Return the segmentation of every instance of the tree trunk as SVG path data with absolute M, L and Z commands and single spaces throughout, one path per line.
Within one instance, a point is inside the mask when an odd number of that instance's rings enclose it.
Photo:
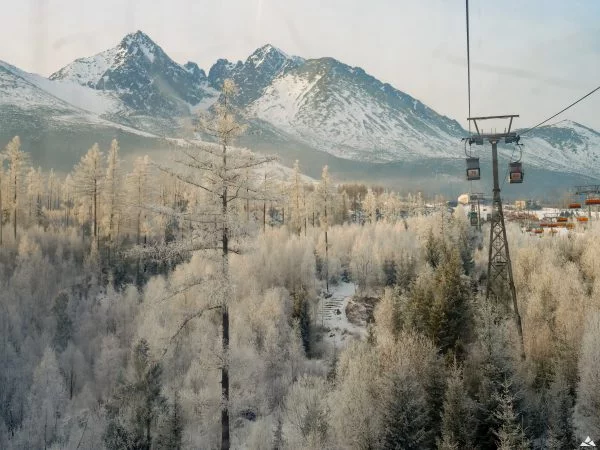
M 145 449 L 150 450 L 152 446 L 151 445 L 151 421 L 152 420 L 148 419 L 146 421 L 146 442 Z
M 327 205 L 325 205 L 324 212 L 325 219 L 326 223 L 325 236 L 325 243 L 326 261 L 325 265 L 326 273 L 326 288 L 328 294 L 329 292 L 329 280 L 328 259 L 328 230 L 327 232 L 328 224 L 327 209 Z
M 93 200 L 93 238 L 97 240 L 97 190 L 96 181 L 94 181 Z M 99 243 L 97 241 L 96 243 L 97 245 Z
M 224 287 L 223 292 L 222 307 L 222 372 L 221 425 L 222 429 L 221 438 L 221 450 L 228 450 L 230 447 L 230 439 L 229 412 L 228 408 L 229 404 L 229 331 L 228 296 L 229 289 L 228 266 L 228 232 L 227 215 L 228 203 L 226 177 L 227 168 L 226 161 L 226 152 L 227 148 L 223 144 L 223 174 L 222 213 L 223 226 L 222 231 L 222 271 Z
M 325 244 L 326 258 L 326 262 L 325 266 L 326 270 L 326 288 L 328 294 L 329 292 L 329 279 L 328 260 L 328 233 L 329 232 L 325 231 Z
M 73 397 L 74 379 L 74 370 L 72 365 L 71 369 L 69 385 L 69 398 L 71 401 Z
M 2 245 L 2 241 L 3 237 L 2 238 L 3 224 L 3 217 L 2 198 L 2 193 L 1 186 L 2 180 L 0 176 L 0 246 Z
M 14 185 L 14 194 L 13 198 L 14 204 L 13 225 L 14 238 L 16 242 L 17 234 L 17 178 L 15 174 Z

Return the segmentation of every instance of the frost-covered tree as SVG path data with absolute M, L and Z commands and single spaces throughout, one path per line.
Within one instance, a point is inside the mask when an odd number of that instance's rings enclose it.
M 221 314 L 221 351 L 220 358 L 221 380 L 221 448 L 226 449 L 230 448 L 230 394 L 229 379 L 230 357 L 230 329 L 229 305 L 232 295 L 232 289 L 229 265 L 230 253 L 240 251 L 240 240 L 246 233 L 240 221 L 236 219 L 247 197 L 260 198 L 260 185 L 254 171 L 274 158 L 259 157 L 244 149 L 232 147 L 234 141 L 246 128 L 237 122 L 234 103 L 237 87 L 231 79 L 225 79 L 220 99 L 215 106 L 213 116 L 201 118 L 198 130 L 214 139 L 214 143 L 188 141 L 177 149 L 176 168 L 161 166 L 161 170 L 172 175 L 196 192 L 200 200 L 194 208 L 187 211 L 194 228 L 189 240 L 169 246 L 158 252 L 170 254 L 187 254 L 201 250 L 214 257 L 218 255 L 220 268 L 213 297 L 209 305 L 204 305 L 187 318 L 183 326 L 192 319 L 201 315 L 208 309 L 219 310 Z
M 431 430 L 429 426 L 429 408 L 423 386 L 416 377 L 416 373 L 408 371 L 392 374 L 390 395 L 384 405 L 385 410 L 383 422 L 383 434 L 381 440 L 381 448 L 388 450 L 397 450 L 401 449 L 412 450 L 427 448 L 430 439 Z
M 15 240 L 17 236 L 17 223 L 18 211 L 23 190 L 24 175 L 29 162 L 29 157 L 25 152 L 21 150 L 21 142 L 19 136 L 15 136 L 6 147 L 4 153 L 9 166 L 9 171 L 8 175 L 9 181 L 9 196 L 11 204 L 13 220 L 13 231 Z
M 28 405 L 26 419 L 18 439 L 22 444 L 22 448 L 48 448 L 61 439 L 60 432 L 61 426 L 60 422 L 62 418 L 67 400 L 67 393 L 63 378 L 59 371 L 55 353 L 51 349 L 47 348 L 34 374 L 32 387 L 28 396 Z
M 111 251 L 118 236 L 124 197 L 123 177 L 119 155 L 119 145 L 116 139 L 113 139 L 107 157 L 107 164 L 106 175 L 103 184 L 103 232 L 106 236 L 108 240 L 109 254 L 108 258 L 110 263 L 110 257 Z
M 588 313 L 581 345 L 581 351 L 579 361 L 579 382 L 577 386 L 577 396 L 574 414 L 574 423 L 577 433 L 577 437 L 580 441 L 584 439 L 588 436 L 600 436 L 600 322 L 600 312 L 596 310 Z
M 56 350 L 60 352 L 66 348 L 72 336 L 73 330 L 73 324 L 68 312 L 68 305 L 69 299 L 67 293 L 61 292 L 56 296 L 52 310 L 56 323 L 55 333 L 53 340 L 53 344 Z
M 328 390 L 326 381 L 319 377 L 309 377 L 303 376 L 291 388 L 285 401 L 284 408 L 285 422 L 283 428 L 283 436 L 288 448 L 321 449 L 327 447 L 328 435 L 328 410 L 326 401 Z
M 31 166 L 26 176 L 26 186 L 28 217 L 30 223 L 40 223 L 42 216 L 43 175 L 40 166 L 37 170 L 32 167 Z
M 502 389 L 497 395 L 498 406 L 495 415 L 499 423 L 499 428 L 495 433 L 497 437 L 498 450 L 529 450 L 531 446 L 526 436 L 514 407 L 514 398 L 510 388 L 511 384 L 507 379 L 502 385 Z
M 64 210 L 64 222 L 66 227 L 68 228 L 70 224 L 71 217 L 71 213 L 73 209 L 74 205 L 74 185 L 72 175 L 68 174 L 64 181 L 63 186 L 61 192 L 62 194 L 61 203 Z
M 166 400 L 162 393 L 162 367 L 157 363 L 152 361 L 149 346 L 145 340 L 140 340 L 135 346 L 132 357 L 131 372 L 126 378 L 122 380 L 112 398 L 106 406 L 109 422 L 104 437 L 104 442 L 107 448 L 111 450 L 123 449 L 142 450 L 152 449 L 159 435 L 159 427 L 165 419 L 167 411 Z
M 363 201 L 363 209 L 365 212 L 368 223 L 375 223 L 377 220 L 377 213 L 378 207 L 377 202 L 377 198 L 375 194 L 371 188 L 369 188 L 365 197 Z
M 178 392 L 176 393 L 172 403 L 169 408 L 168 417 L 166 420 L 158 438 L 158 448 L 165 450 L 181 450 L 182 446 L 183 432 L 184 427 L 182 414 L 183 414 L 180 400 Z
M 295 233 L 299 236 L 302 228 L 305 214 L 303 200 L 303 195 L 304 187 L 302 181 L 302 175 L 300 169 L 299 161 L 297 159 L 294 164 L 291 181 L 289 187 L 289 217 L 288 221 L 294 233 Z
M 4 185 L 6 177 L 4 167 L 5 153 L 0 151 L 0 247 L 3 243 L 3 238 L 4 212 L 3 201 L 5 190 Z
M 452 369 L 448 379 L 444 401 L 443 409 L 441 433 L 441 442 L 437 445 L 441 449 L 473 449 L 475 444 L 474 440 L 476 403 L 470 398 L 464 383 L 461 370 L 455 365 Z
M 571 387 L 567 380 L 563 368 L 557 368 L 557 372 L 550 386 L 548 394 L 547 405 L 548 416 L 547 423 L 547 432 L 545 448 L 552 450 L 557 450 L 565 448 L 573 448 L 576 444 L 574 437 L 573 422 L 573 413 L 574 401 Z
M 143 157 L 139 157 L 135 159 L 133 170 L 127 177 L 127 185 L 128 197 L 132 206 L 134 218 L 134 227 L 136 239 L 136 244 L 142 244 L 141 237 L 146 216 L 146 212 L 151 203 L 153 195 L 151 172 L 151 165 L 149 157 L 146 155 Z
M 333 192 L 328 170 L 328 166 L 323 166 L 321 179 L 317 187 L 316 191 L 319 207 L 319 221 L 324 234 L 325 260 L 325 275 L 327 292 L 329 292 L 329 241 L 328 236 L 330 224 L 333 216 L 332 205 Z
M 98 245 L 99 233 L 98 235 L 99 212 L 99 205 L 104 186 L 105 171 L 103 154 L 96 142 L 81 159 L 79 163 L 75 166 L 72 177 L 75 194 L 90 205 L 92 221 L 91 228 L 91 234 L 96 246 Z

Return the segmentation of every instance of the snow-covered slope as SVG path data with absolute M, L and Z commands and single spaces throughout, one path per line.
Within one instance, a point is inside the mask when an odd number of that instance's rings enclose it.
M 152 134 L 104 119 L 98 113 L 110 113 L 121 106 L 119 101 L 108 94 L 65 81 L 54 82 L 33 74 L 26 73 L 4 62 L 0 62 L 0 149 L 15 135 L 21 136 L 24 147 L 30 154 L 34 163 L 61 170 L 69 170 L 87 148 L 95 142 L 107 145 L 114 136 L 128 142 L 131 147 L 139 148 L 143 146 L 149 148 L 155 148 L 161 141 Z
M 573 121 L 565 120 L 553 125 L 538 128 L 522 136 L 523 149 L 523 157 L 529 164 L 551 170 L 583 174 L 595 177 L 600 177 L 600 170 L 598 165 L 600 161 L 600 133 Z
M 97 114 L 115 113 L 123 109 L 123 106 L 117 97 L 108 92 L 98 91 L 75 83 L 71 81 L 52 81 L 38 75 L 25 72 L 7 63 L 0 61 L 0 94 L 0 104 L 14 104 L 23 107 L 35 107 L 41 104 L 52 107 L 72 109 L 73 107 Z
M 372 77 L 359 68 L 347 66 L 331 58 L 308 61 L 277 76 L 258 99 L 250 105 L 249 110 L 251 114 L 276 126 L 316 148 L 339 157 L 368 161 L 410 160 L 435 157 L 457 157 L 457 145 L 448 145 L 463 136 L 464 132 L 457 122 L 440 115 L 417 100 Z

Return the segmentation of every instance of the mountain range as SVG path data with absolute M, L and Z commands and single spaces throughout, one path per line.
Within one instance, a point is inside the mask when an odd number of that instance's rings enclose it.
M 119 138 L 124 152 L 162 153 L 165 148 L 163 136 L 174 137 L 190 132 L 184 125 L 194 113 L 208 110 L 219 99 L 219 90 L 224 79 L 232 78 L 238 86 L 237 106 L 250 128 L 240 143 L 257 151 L 278 153 L 286 165 L 298 158 L 309 175 L 318 176 L 321 164 L 329 164 L 339 178 L 438 188 L 448 185 L 459 191 L 465 188 L 463 163 L 464 147 L 459 140 L 468 134 L 458 122 L 438 113 L 415 98 L 375 78 L 358 67 L 352 67 L 332 58 L 305 59 L 289 55 L 270 44 L 259 48 L 244 61 L 231 62 L 221 58 L 206 72 L 193 62 L 176 63 L 145 33 L 138 31 L 124 37 L 118 45 L 96 55 L 75 60 L 47 78 L 25 72 L 0 60 L 0 146 L 14 135 L 20 135 L 26 148 L 40 164 L 68 170 L 94 141 L 106 143 L 113 137 Z M 528 190 L 547 190 L 559 186 L 598 181 L 600 174 L 596 168 L 600 154 L 600 133 L 575 122 L 563 121 L 554 125 L 536 129 L 524 136 L 525 149 L 523 159 L 532 183 Z M 501 147 L 500 152 L 503 162 L 515 156 L 513 148 Z M 479 147 L 484 167 L 490 154 Z

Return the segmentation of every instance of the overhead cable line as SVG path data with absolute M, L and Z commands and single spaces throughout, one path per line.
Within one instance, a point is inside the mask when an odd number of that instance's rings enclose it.
M 471 97 L 470 74 L 470 50 L 469 27 L 469 2 L 470 1 L 466 0 L 466 27 L 467 49 L 467 64 L 468 86 L 468 117 L 471 117 Z M 469 134 L 471 125 L 469 120 Z
M 575 105 L 591 95 L 597 91 L 600 90 L 600 86 L 599 86 L 594 89 L 568 106 L 563 109 L 557 113 L 546 119 L 533 127 L 526 130 L 520 133 L 520 135 L 522 135 L 531 131 L 546 123 L 552 119 L 566 111 Z

